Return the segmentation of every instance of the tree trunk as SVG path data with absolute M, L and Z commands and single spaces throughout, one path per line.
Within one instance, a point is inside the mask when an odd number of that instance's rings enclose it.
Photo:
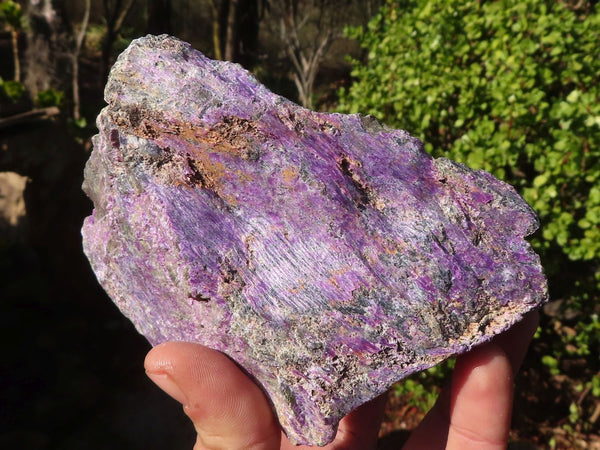
M 318 13 L 313 19 L 317 26 L 317 33 L 307 38 L 303 33 L 304 26 L 311 18 L 311 12 L 306 10 L 297 0 L 287 0 L 282 3 L 280 26 L 281 39 L 285 46 L 285 50 L 292 64 L 293 70 L 292 77 L 298 91 L 298 100 L 302 106 L 313 109 L 313 93 L 315 80 L 318 70 L 327 50 L 334 38 L 335 32 L 333 23 L 323 23 L 321 19 L 326 5 L 321 4 L 316 13 Z M 300 14 L 305 14 L 301 18 Z
M 212 35 L 214 58 L 222 61 L 221 40 L 221 19 L 220 21 L 221 12 L 220 3 L 217 3 L 217 0 L 211 0 L 212 26 Z
M 237 39 L 238 31 L 238 6 L 239 0 L 229 0 L 229 8 L 227 16 L 225 50 L 224 54 L 225 60 L 232 61 L 236 61 L 238 54 L 238 37 Z
M 242 63 L 248 70 L 255 64 L 258 45 L 259 24 L 261 17 L 260 11 L 261 0 L 211 0 L 212 35 L 214 58 L 221 59 Z
M 40 91 L 51 88 L 63 90 L 69 89 L 71 82 L 70 75 L 71 63 L 70 54 L 72 33 L 69 22 L 64 15 L 65 11 L 60 8 L 61 3 L 50 0 L 30 0 L 27 12 L 27 20 L 29 24 L 27 31 L 27 44 L 24 57 L 24 83 L 30 93 L 34 96 Z
M 107 27 L 106 33 L 103 39 L 102 44 L 102 71 L 102 84 L 105 84 L 108 78 L 109 72 L 112 64 L 111 59 L 112 49 L 115 39 L 116 35 L 113 30 Z
M 103 0 L 104 13 L 106 24 L 106 34 L 102 46 L 102 63 L 103 85 L 106 81 L 112 64 L 112 50 L 114 43 L 118 36 L 125 19 L 135 0 L 116 0 L 114 3 L 109 0 Z
M 258 60 L 259 34 L 261 15 L 261 0 L 241 0 L 238 6 L 238 20 L 237 45 L 238 53 L 236 61 L 242 64 L 246 69 L 250 70 L 254 67 Z

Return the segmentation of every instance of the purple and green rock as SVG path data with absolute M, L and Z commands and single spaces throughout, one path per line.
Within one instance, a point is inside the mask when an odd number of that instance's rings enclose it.
M 547 300 L 547 285 L 538 257 L 524 239 L 539 226 L 535 214 L 510 186 L 483 171 L 475 171 L 444 158 L 434 159 L 424 151 L 421 142 L 404 131 L 387 128 L 369 116 L 317 113 L 303 108 L 269 91 L 238 65 L 209 59 L 183 42 L 167 36 L 150 36 L 134 41 L 114 65 L 104 94 L 108 105 L 97 118 L 99 131 L 85 173 L 84 189 L 96 207 L 83 226 L 84 249 L 102 286 L 122 311 L 152 344 L 175 340 L 197 342 L 225 353 L 248 373 L 267 394 L 286 434 L 295 443 L 324 445 L 333 439 L 339 420 L 357 406 L 386 391 L 396 381 L 472 348 L 505 330 Z

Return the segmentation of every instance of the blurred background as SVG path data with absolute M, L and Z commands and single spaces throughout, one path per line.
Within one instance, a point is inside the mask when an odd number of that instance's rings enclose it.
M 150 346 L 118 311 L 99 286 L 81 250 L 80 227 L 93 207 L 81 190 L 83 167 L 90 152 L 95 118 L 103 105 L 103 87 L 116 56 L 135 38 L 150 33 L 176 35 L 209 56 L 239 62 L 275 92 L 316 110 L 369 113 L 391 126 L 405 129 L 422 139 L 431 155 L 448 157 L 488 171 L 512 184 L 540 215 L 541 228 L 530 240 L 541 257 L 549 278 L 552 302 L 543 308 L 541 325 L 518 380 L 510 448 L 600 449 L 600 14 L 598 1 L 572 0 L 109 0 L 0 0 L 0 448 L 51 449 L 192 449 L 194 434 L 180 407 L 146 380 L 142 362 Z M 453 365 L 452 361 L 402 381 L 392 388 L 379 448 L 397 448 L 434 402 Z

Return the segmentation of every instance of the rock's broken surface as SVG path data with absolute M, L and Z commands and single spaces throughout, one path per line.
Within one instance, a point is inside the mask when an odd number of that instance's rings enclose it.
M 211 60 L 175 38 L 151 36 L 134 41 L 115 63 L 106 90 L 107 106 L 98 117 L 99 134 L 94 138 L 94 149 L 86 168 L 84 188 L 95 204 L 94 214 L 86 219 L 83 230 L 85 251 L 101 284 L 120 308 L 153 344 L 171 340 L 195 341 L 224 352 L 251 374 L 271 399 L 282 426 L 294 442 L 323 445 L 333 439 L 339 419 L 357 406 L 385 391 L 395 381 L 490 339 L 547 299 L 546 282 L 538 258 L 524 238 L 537 228 L 536 216 L 511 187 L 488 174 L 424 153 L 421 143 L 406 132 L 388 129 L 367 116 L 313 113 L 271 93 L 238 65 Z

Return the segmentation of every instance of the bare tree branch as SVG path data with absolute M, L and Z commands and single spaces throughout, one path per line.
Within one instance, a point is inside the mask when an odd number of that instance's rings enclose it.
M 60 112 L 59 107 L 51 107 L 43 108 L 39 109 L 35 109 L 22 113 L 11 116 L 0 118 L 0 129 L 22 124 L 39 119 L 46 119 L 50 117 L 58 115 Z
M 85 0 L 85 9 L 80 30 L 76 38 L 75 48 L 72 57 L 72 71 L 73 69 L 72 77 L 73 99 L 73 117 L 76 121 L 80 120 L 80 107 L 79 84 L 79 58 L 85 37 L 86 32 L 88 27 L 91 7 L 91 0 Z
M 280 35 L 285 47 L 285 51 L 293 67 L 292 78 L 297 89 L 299 101 L 304 107 L 313 108 L 313 90 L 316 77 L 321 63 L 330 45 L 339 33 L 337 29 L 340 25 L 332 14 L 325 14 L 325 10 L 332 7 L 327 1 L 315 2 L 311 5 L 300 5 L 300 0 L 283 0 L 280 4 Z
M 115 0 L 115 2 L 108 0 L 103 0 L 104 15 L 106 22 L 106 32 L 102 48 L 102 56 L 103 76 L 105 81 L 108 76 L 108 73 L 110 65 L 112 47 L 135 0 L 126 0 L 124 5 L 122 0 Z
M 124 8 L 122 8 L 120 13 L 116 19 L 114 25 L 113 30 L 114 28 L 115 33 L 119 33 L 126 18 L 129 12 L 135 1 L 136 0 L 127 0 L 127 3 L 126 3 Z M 119 0 L 118 4 L 122 3 Z

